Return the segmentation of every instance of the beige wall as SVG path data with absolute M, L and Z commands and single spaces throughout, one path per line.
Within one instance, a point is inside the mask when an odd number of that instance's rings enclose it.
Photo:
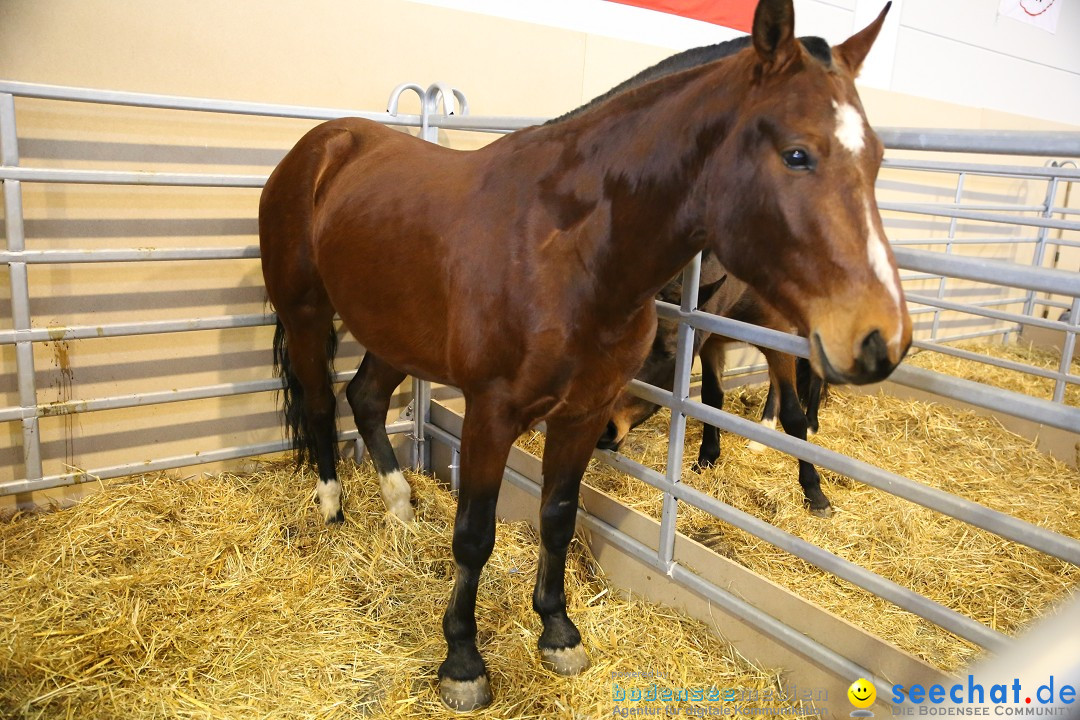
M 861 94 L 869 117 L 876 126 L 960 128 L 1022 130 L 1077 131 L 1078 127 L 980 108 L 965 107 L 939 101 L 920 99 L 880 90 L 864 89 Z M 957 179 L 955 175 L 907 172 L 885 170 L 878 184 L 878 202 L 948 203 L 954 200 Z M 1037 179 L 983 177 L 967 175 L 960 202 L 969 204 L 1038 206 L 1046 202 L 1047 182 Z M 950 219 L 886 212 L 884 216 L 890 239 L 947 238 L 950 231 Z M 953 234 L 960 239 L 989 238 L 999 240 L 1036 237 L 1038 228 L 965 221 L 957 221 Z M 962 255 L 989 257 L 1031 265 L 1034 249 L 1032 244 L 963 245 L 955 245 L 952 252 Z M 1017 289 L 988 289 L 985 284 L 950 280 L 947 288 L 957 302 L 1024 296 L 1025 291 Z M 1042 167 L 1050 158 L 987 157 L 974 155 L 941 153 L 926 159 L 995 164 L 1021 164 L 1031 167 Z M 1080 255 L 1076 249 L 1065 247 L 1056 259 L 1053 249 L 1047 252 L 1043 266 L 1080 271 Z M 1055 205 L 1059 207 L 1080 208 L 1080 195 L 1063 184 L 1058 188 Z M 905 289 L 930 295 L 937 294 L 938 281 L 908 283 Z M 942 323 L 960 323 L 954 330 L 959 333 L 971 320 L 970 316 L 945 312 L 941 314 Z M 1048 239 L 1066 238 L 1075 241 L 1080 239 L 1080 232 L 1048 231 Z M 920 152 L 890 152 L 892 158 L 919 158 Z M 1023 312 L 1022 303 L 994 308 L 1009 312 Z M 941 245 L 928 246 L 922 249 L 943 250 Z M 1050 317 L 1057 319 L 1056 310 Z
M 671 51 L 617 39 L 395 0 L 156 1 L 148 0 L 0 0 L 0 79 L 120 90 L 381 111 L 392 88 L 402 82 L 447 82 L 467 92 L 473 114 L 552 116 L 579 105 Z M 25 166 L 266 173 L 311 122 L 17 100 L 21 160 Z M 231 190 L 24 184 L 28 245 L 30 249 L 254 246 L 257 190 Z M 264 308 L 257 260 L 39 266 L 30 268 L 32 307 L 38 327 L 258 313 Z M 39 403 L 51 403 L 270 377 L 269 327 L 40 344 L 35 349 Z M 41 423 L 46 474 L 134 462 L 281 438 L 273 393 L 43 419 Z M 875 125 L 1052 128 L 1051 123 L 871 90 L 863 97 Z M 18 424 L 6 422 L 0 442 L 0 483 L 23 477 Z M 17 404 L 12 350 L 0 348 L 0 404 Z M 459 147 L 473 147 L 493 136 L 443 132 L 443 139 Z M 0 279 L 0 327 L 11 328 L 7 275 Z M 357 348 L 345 348 L 339 370 L 356 362 Z M 1021 196 L 1030 188 L 1006 186 L 992 191 Z M 400 110 L 416 113 L 416 100 L 407 96 Z

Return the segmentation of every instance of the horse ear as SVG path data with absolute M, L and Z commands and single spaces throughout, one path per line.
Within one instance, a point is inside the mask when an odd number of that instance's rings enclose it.
M 760 57 L 767 62 L 774 62 L 786 50 L 794 47 L 794 12 L 792 0 L 759 0 L 754 16 L 751 34 L 753 45 Z
M 834 48 L 835 54 L 847 67 L 853 76 L 857 75 L 870 49 L 877 37 L 883 25 L 886 16 L 892 4 L 890 0 L 873 22 L 861 31 L 852 36 L 842 44 Z

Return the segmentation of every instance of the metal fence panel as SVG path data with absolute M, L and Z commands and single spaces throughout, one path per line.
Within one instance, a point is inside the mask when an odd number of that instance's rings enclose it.
M 1060 369 L 1032 373 L 1055 381 L 1054 397 L 1042 400 L 906 366 L 895 372 L 896 381 L 980 406 L 1080 432 L 1080 409 L 1064 403 L 1064 388 L 1079 379 L 1070 369 L 1080 313 L 1080 276 L 1072 266 L 1056 267 L 1062 248 L 1080 247 L 1078 211 L 1068 206 L 1068 190 L 1080 175 L 1068 162 L 1080 155 L 1080 136 L 1074 133 L 1005 133 L 884 129 L 879 131 L 890 150 L 878 191 L 904 201 L 883 200 L 887 228 L 901 236 L 893 250 L 902 268 L 911 273 L 906 284 L 920 320 L 919 347 L 975 356 L 943 345 L 958 338 L 1015 335 L 1023 324 L 1063 333 Z M 257 330 L 274 321 L 266 312 L 57 326 L 35 324 L 30 270 L 120 264 L 250 262 L 258 257 L 256 246 L 27 248 L 24 212 L 23 185 L 259 189 L 265 174 L 22 166 L 15 122 L 15 97 L 276 118 L 324 119 L 350 114 L 417 129 L 425 139 L 436 140 L 439 130 L 503 132 L 537 123 L 543 119 L 469 116 L 463 94 L 445 86 L 399 85 L 389 105 L 395 109 L 401 92 L 417 92 L 424 111 L 413 116 L 62 88 L 0 81 L 0 181 L 4 186 L 6 248 L 0 256 L 8 271 L 12 327 L 0 331 L 0 349 L 14 349 L 13 404 L 0 408 L 0 420 L 20 424 L 17 478 L 0 485 L 0 493 L 19 493 L 104 477 L 277 452 L 285 448 L 279 441 L 180 453 L 86 470 L 46 471 L 43 465 L 41 423 L 90 413 L 137 409 L 270 393 L 276 386 L 267 364 L 257 378 L 44 402 L 34 348 L 70 340 L 91 341 L 174 333 Z M 701 313 L 688 304 L 680 308 L 661 304 L 659 313 L 681 321 L 678 372 L 674 394 L 636 385 L 636 391 L 673 409 L 667 477 L 631 467 L 625 459 L 603 456 L 665 491 L 660 550 L 648 559 L 657 568 L 678 573 L 680 581 L 720 600 L 722 594 L 670 561 L 679 500 L 695 505 L 813 561 L 987 648 L 1002 649 L 1008 643 L 998 634 L 931 601 L 797 540 L 679 483 L 685 418 L 695 416 L 1078 565 L 1080 543 L 810 444 L 800 442 L 689 400 L 692 327 L 806 356 L 806 340 Z M 894 158 L 894 152 L 914 150 L 1066 158 L 1046 165 Z M 439 437 L 438 428 L 425 429 L 424 399 L 429 393 L 423 385 L 413 388 L 422 405 L 407 419 L 389 425 L 391 431 L 412 433 L 420 462 L 425 431 Z M 970 255 L 965 249 L 996 248 L 992 257 Z M 685 275 L 686 288 L 698 282 L 695 266 Z M 1063 320 L 1049 315 L 1063 309 L 1071 311 Z

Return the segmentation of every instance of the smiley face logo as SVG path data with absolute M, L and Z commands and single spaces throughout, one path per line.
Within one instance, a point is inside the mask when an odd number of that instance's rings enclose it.
M 874 702 L 876 698 L 876 690 L 873 684 L 864 678 L 860 678 L 848 688 L 848 697 L 853 706 L 857 708 L 864 709 L 869 708 Z

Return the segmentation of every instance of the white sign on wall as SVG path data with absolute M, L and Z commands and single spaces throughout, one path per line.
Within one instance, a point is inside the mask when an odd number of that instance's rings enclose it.
M 999 16 L 1004 16 L 1030 24 L 1052 33 L 1056 32 L 1061 6 L 1064 0 L 1001 0 L 998 12 Z

